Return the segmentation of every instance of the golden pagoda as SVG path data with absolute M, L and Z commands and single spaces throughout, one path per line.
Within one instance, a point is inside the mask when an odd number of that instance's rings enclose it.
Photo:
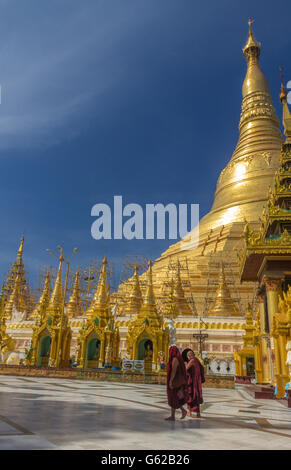
M 39 366 L 62 367 L 68 367 L 70 356 L 70 348 L 72 335 L 72 331 L 68 325 L 68 319 L 64 311 L 64 301 L 62 283 L 62 266 L 64 259 L 62 254 L 59 259 L 59 265 L 54 287 L 50 300 L 48 298 L 49 277 L 48 276 L 39 302 L 37 311 L 39 315 L 33 328 L 31 344 L 27 359 L 27 364 Z M 42 309 L 47 304 L 46 310 Z M 42 302 L 42 307 L 40 305 Z
M 97 288 L 93 300 L 86 313 L 87 318 L 79 332 L 77 339 L 77 361 L 80 367 L 90 368 L 107 367 L 119 367 L 119 330 L 115 326 L 115 321 L 110 309 L 110 299 L 109 290 L 107 284 L 107 260 L 105 256 L 102 263 L 102 267 Z
M 242 335 L 244 331 L 245 315 L 248 303 L 252 301 L 256 284 L 253 280 L 241 285 L 239 261 L 237 254 L 244 244 L 243 231 L 246 218 L 253 230 L 260 226 L 259 217 L 268 198 L 268 189 L 274 182 L 274 175 L 279 165 L 280 151 L 283 140 L 280 129 L 280 124 L 274 108 L 268 82 L 261 69 L 259 61 L 261 46 L 256 40 L 252 28 L 252 21 L 249 21 L 248 36 L 243 52 L 247 65 L 246 75 L 242 87 L 242 100 L 238 142 L 229 162 L 219 175 L 211 211 L 203 217 L 199 224 L 199 244 L 194 246 L 192 232 L 182 240 L 170 246 L 154 263 L 152 271 L 154 293 L 157 299 L 162 298 L 165 279 L 169 276 L 168 270 L 169 262 L 181 264 L 181 280 L 184 286 L 184 296 L 192 313 L 188 315 L 179 313 L 175 320 L 177 331 L 177 344 L 182 347 L 189 345 L 189 339 L 199 324 L 197 317 L 201 318 L 209 329 L 209 336 L 206 342 L 207 350 L 217 356 L 233 356 L 234 351 L 243 346 Z M 130 281 L 119 286 L 118 296 L 127 298 L 130 290 Z M 233 282 L 225 288 L 221 273 L 221 261 L 224 265 L 226 274 Z M 130 329 L 130 323 L 126 318 L 125 312 L 120 310 L 120 326 Z M 215 306 L 210 308 L 207 299 L 217 298 Z M 221 278 L 221 293 L 217 292 L 217 279 Z M 167 304 L 161 306 L 162 316 Z M 122 333 L 122 341 L 126 339 L 126 332 Z M 222 315 L 227 316 L 223 323 L 220 319 Z M 238 300 L 237 305 L 232 301 L 236 296 Z M 146 279 L 144 273 L 140 279 Z M 219 329 L 219 336 L 214 332 Z
M 82 316 L 84 315 L 84 309 L 82 303 L 80 292 L 80 281 L 79 283 L 80 275 L 78 271 L 77 270 L 75 277 L 75 281 L 72 294 L 66 306 L 66 312 L 68 317 L 71 318 Z
M 169 333 L 168 329 L 164 328 L 164 323 L 163 319 L 157 310 L 153 289 L 152 272 L 152 262 L 149 261 L 148 265 L 146 290 L 140 310 L 135 316 L 134 320 L 129 325 L 127 336 L 127 345 L 128 351 L 132 360 L 143 360 L 148 353 L 151 352 L 152 362 L 155 366 L 158 362 L 159 352 L 163 352 L 167 361 L 168 356 L 169 338 Z
M 23 254 L 24 237 L 22 237 L 16 260 L 12 265 L 5 283 L 5 295 L 6 299 L 5 308 L 5 316 L 7 320 L 22 321 L 31 313 L 33 303 L 26 281 L 23 260 L 22 258 Z
M 262 381 L 277 386 L 277 397 L 282 398 L 285 392 L 285 385 L 290 379 L 286 362 L 287 356 L 286 345 L 291 339 L 291 273 L 290 269 L 291 255 L 291 121 L 287 101 L 287 94 L 282 81 L 280 99 L 283 105 L 283 122 L 286 141 L 281 145 L 280 165 L 275 175 L 275 182 L 274 189 L 269 188 L 269 195 L 267 203 L 267 208 L 263 210 L 260 229 L 256 230 L 252 229 L 249 223 L 245 224 L 244 234 L 245 238 L 245 247 L 241 254 L 241 277 L 242 281 L 254 280 L 260 284 L 257 292 L 260 304 L 260 328 L 257 337 L 261 350 L 261 360 L 257 361 L 256 368 L 261 369 L 261 362 L 265 364 Z
M 213 205 L 211 211 L 203 217 L 199 224 L 199 246 L 192 250 L 187 242 L 187 238 L 171 246 L 157 261 L 154 270 L 158 279 L 158 273 L 169 256 L 181 258 L 187 257 L 193 260 L 193 274 L 199 275 L 199 265 L 200 257 L 205 259 L 207 255 L 219 255 L 225 262 L 229 258 L 236 258 L 231 253 L 241 241 L 241 234 L 245 218 L 251 223 L 256 225 L 264 204 L 267 200 L 269 186 L 273 184 L 274 173 L 278 167 L 282 136 L 280 130 L 280 125 L 273 106 L 267 80 L 260 69 L 259 58 L 261 46 L 255 41 L 251 27 L 251 22 L 249 22 L 249 36 L 243 51 L 247 64 L 247 72 L 242 88 L 243 97 L 239 127 L 239 139 L 235 150 L 227 166 L 222 171 L 218 179 Z M 188 239 L 191 240 L 191 233 Z

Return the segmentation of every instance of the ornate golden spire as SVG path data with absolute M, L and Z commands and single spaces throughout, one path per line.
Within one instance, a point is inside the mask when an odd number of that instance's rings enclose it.
M 4 287 L 6 300 L 5 313 L 7 319 L 10 319 L 14 302 L 15 308 L 18 306 L 22 312 L 30 313 L 32 306 L 33 302 L 25 279 L 25 274 L 23 262 L 22 258 L 23 252 L 24 237 L 22 236 L 20 244 L 18 251 L 16 260 L 9 271 Z
M 45 318 L 47 309 L 50 301 L 50 293 L 51 289 L 50 284 L 50 274 L 48 271 L 45 280 L 44 287 L 38 302 L 30 317 L 31 318 L 38 318 L 41 323 L 44 318 Z
M 9 297 L 5 307 L 6 318 L 11 319 L 12 314 L 14 310 L 19 313 L 26 315 L 28 313 L 27 308 L 27 304 L 26 299 L 27 295 L 25 291 L 25 287 L 23 285 L 23 281 L 21 275 L 17 274 L 14 282 L 13 289 Z M 21 318 L 20 322 L 22 320 L 25 318 Z
M 175 283 L 173 277 L 172 280 L 170 284 L 170 291 L 168 295 L 167 296 L 167 301 L 163 310 L 163 315 L 166 317 L 171 318 L 175 318 L 180 314 L 177 303 L 177 298 L 175 294 Z
M 108 287 L 106 283 L 107 277 L 107 266 L 108 262 L 106 257 L 103 258 L 101 270 L 97 288 L 93 299 L 89 308 L 86 313 L 92 320 L 98 318 L 99 325 L 102 327 L 106 326 L 108 322 L 110 314 L 109 309 L 109 302 L 110 300 L 108 291 Z
M 67 313 L 68 317 L 76 317 L 84 315 L 84 311 L 80 294 L 80 286 L 79 282 L 80 276 L 79 272 L 77 270 L 75 277 L 75 281 L 73 291 L 66 308 Z
M 155 298 L 153 289 L 152 270 L 152 264 L 153 264 L 151 260 L 150 259 L 148 263 L 147 280 L 147 286 L 146 291 L 143 302 L 144 305 L 155 305 Z
M 22 263 L 23 248 L 24 240 L 24 236 L 22 236 L 21 239 L 21 241 L 17 256 L 17 260 L 16 262 L 20 263 L 18 264 Z
M 229 163 L 221 173 L 218 181 L 213 205 L 211 211 L 201 220 L 199 225 L 200 235 L 218 227 L 234 222 L 242 222 L 245 217 L 251 222 L 256 222 L 267 199 L 268 187 L 273 184 L 274 173 L 278 167 L 282 137 L 280 130 L 280 124 L 275 111 L 269 90 L 269 86 L 266 78 L 261 70 L 259 62 L 260 45 L 254 38 L 251 26 L 251 21 L 249 21 L 249 34 L 247 42 L 243 50 L 247 63 L 247 71 L 242 90 L 243 99 L 241 109 L 241 116 L 239 126 L 239 139 L 235 150 Z
M 243 49 L 244 54 L 247 55 L 250 53 L 255 52 L 256 52 L 256 55 L 259 55 L 261 46 L 261 44 L 255 40 L 253 34 L 251 25 L 254 23 L 254 20 L 249 19 L 248 22 L 249 28 L 248 35 L 248 39 L 246 44 Z M 254 51 L 251 51 L 251 49 L 254 49 Z
M 98 305 L 103 306 L 107 304 L 108 302 L 108 292 L 106 283 L 107 277 L 107 266 L 108 262 L 106 257 L 104 257 L 100 274 L 98 285 L 93 299 L 93 303 L 96 307 Z
M 61 314 L 63 306 L 63 299 L 62 276 L 62 266 L 64 259 L 62 255 L 61 255 L 59 259 L 59 264 L 58 271 L 53 290 L 51 298 L 49 303 L 47 312 L 47 316 L 57 317 L 58 318 Z
M 283 80 L 282 69 L 280 69 L 281 81 L 281 85 L 280 100 L 283 106 L 283 115 L 282 119 L 284 128 L 284 133 L 286 137 L 286 141 L 287 143 L 291 143 L 291 116 L 287 101 L 287 92 L 284 86 Z
M 175 296 L 180 315 L 190 315 L 193 313 L 192 312 L 186 299 L 184 294 L 184 290 L 182 284 L 180 272 L 180 264 L 178 260 L 177 266 L 177 270 L 176 281 L 174 285 L 174 296 Z
M 128 304 L 126 309 L 129 313 L 136 314 L 139 312 L 142 302 L 142 295 L 140 287 L 138 271 L 138 266 L 136 265 L 134 269 L 134 273 L 132 281 L 132 285 L 131 292 L 129 298 Z
M 156 328 L 160 328 L 162 324 L 162 320 L 159 314 L 158 315 L 155 299 L 153 288 L 152 271 L 152 262 L 151 259 L 148 263 L 148 270 L 146 274 L 147 280 L 147 284 L 146 291 L 140 311 L 133 322 L 140 323 L 146 322 L 149 325 Z
M 216 293 L 216 297 L 214 302 L 207 316 L 218 316 L 216 317 L 223 316 L 221 317 L 228 316 L 241 316 L 232 299 L 226 282 L 224 270 L 223 263 L 221 263 L 221 268 L 219 277 L 218 286 Z
M 246 59 L 248 68 L 247 69 L 247 73 L 243 84 L 242 93 L 244 98 L 249 94 L 255 92 L 264 92 L 268 94 L 270 93 L 268 83 L 266 78 L 262 72 L 258 61 L 260 54 L 261 44 L 255 41 L 251 27 L 253 21 L 249 19 L 249 34 L 247 42 L 243 50 L 244 55 Z

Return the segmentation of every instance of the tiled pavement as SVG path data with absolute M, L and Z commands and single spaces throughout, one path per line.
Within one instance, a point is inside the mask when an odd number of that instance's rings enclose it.
M 287 409 L 281 402 L 273 400 L 255 400 L 242 389 L 233 390 L 225 389 L 204 389 L 204 402 L 201 420 L 187 418 L 181 422 L 178 412 L 176 422 L 168 422 L 163 419 L 169 415 L 165 386 L 54 379 L 0 376 L 0 449 L 100 449 L 104 450 L 123 449 L 171 449 L 291 449 L 291 409 Z

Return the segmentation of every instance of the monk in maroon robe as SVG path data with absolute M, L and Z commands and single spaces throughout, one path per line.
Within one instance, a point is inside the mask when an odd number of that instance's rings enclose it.
M 169 352 L 169 359 L 167 367 L 167 389 L 168 403 L 171 408 L 171 416 L 165 419 L 173 421 L 175 420 L 175 413 L 176 409 L 181 409 L 182 414 L 180 419 L 184 419 L 187 413 L 183 406 L 187 401 L 187 387 L 186 370 L 185 365 L 179 350 L 176 346 L 171 346 Z
M 188 411 L 187 415 L 192 418 L 196 417 L 192 413 L 196 413 L 197 418 L 201 418 L 200 411 L 200 406 L 203 402 L 202 389 L 202 385 L 205 381 L 204 372 L 204 368 L 194 353 L 191 349 L 187 349 L 183 351 L 182 356 L 186 363 L 187 381 L 187 386 L 188 398 L 187 403 Z

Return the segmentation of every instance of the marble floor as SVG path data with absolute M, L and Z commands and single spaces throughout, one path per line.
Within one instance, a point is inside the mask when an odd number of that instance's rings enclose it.
M 163 419 L 169 415 L 165 386 L 138 384 L 127 384 L 102 382 L 2 376 L 0 378 L 0 449 L 98 449 L 103 450 L 126 449 L 169 450 L 196 449 L 291 449 L 291 409 L 286 408 L 280 401 L 266 400 L 255 400 L 240 387 L 235 390 L 219 389 L 204 389 L 204 402 L 201 420 L 187 418 L 182 421 L 170 422 Z

